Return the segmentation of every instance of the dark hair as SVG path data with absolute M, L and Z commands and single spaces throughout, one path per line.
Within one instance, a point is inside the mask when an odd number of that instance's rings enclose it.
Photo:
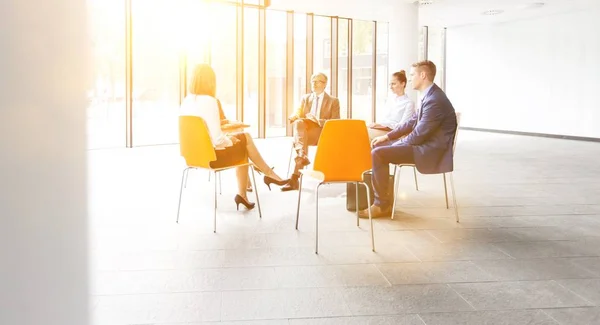
M 404 83 L 405 88 L 406 87 L 407 81 L 406 72 L 403 70 L 401 70 L 401 71 L 393 73 L 392 77 L 399 81 L 399 82 Z
M 207 95 L 215 97 L 216 91 L 216 76 L 214 70 L 207 64 L 198 64 L 194 69 L 191 79 L 189 87 L 189 93 L 196 95 Z
M 416 68 L 419 72 L 425 72 L 429 80 L 433 82 L 435 78 L 436 74 L 436 68 L 435 64 L 431 61 L 427 60 L 423 60 L 413 64 L 412 67 Z

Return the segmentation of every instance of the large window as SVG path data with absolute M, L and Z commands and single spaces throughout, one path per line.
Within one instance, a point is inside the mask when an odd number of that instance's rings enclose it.
M 294 13 L 294 20 L 294 68 L 293 97 L 294 109 L 298 108 L 302 96 L 308 91 L 306 88 L 306 75 L 307 69 L 306 64 L 307 60 L 306 53 L 307 49 L 306 45 L 307 39 L 307 35 L 306 31 L 307 27 L 307 18 L 306 14 Z
M 331 18 L 323 16 L 314 16 L 314 23 L 313 28 L 314 32 L 313 45 L 313 73 L 322 72 L 326 74 L 329 80 L 332 78 L 331 73 Z M 330 80 L 327 84 L 325 91 L 331 95 L 331 84 Z
M 266 44 L 267 48 L 266 53 L 267 58 L 279 58 L 275 60 L 267 60 L 266 68 L 266 137 L 279 136 L 285 136 L 286 132 L 286 75 L 287 27 L 287 13 L 278 11 L 268 11 L 266 15 Z M 276 26 L 278 28 L 268 28 Z
M 125 146 L 125 73 L 125 9 L 122 0 L 93 0 L 89 2 L 90 18 L 90 29 L 92 41 L 92 69 L 94 76 L 92 88 L 88 92 L 87 125 L 87 144 L 89 149 Z
M 340 118 L 348 118 L 348 91 L 349 51 L 349 23 L 348 19 L 339 19 L 338 22 L 338 90 L 338 98 L 340 102 Z
M 308 93 L 307 72 L 325 72 L 329 80 L 325 91 L 331 94 L 336 92 L 340 100 L 341 118 L 350 117 L 371 122 L 374 109 L 382 106 L 388 94 L 388 24 L 280 11 L 267 9 L 264 16 L 260 15 L 262 9 L 246 5 L 248 1 L 233 3 L 196 0 L 169 1 L 165 0 L 89 0 L 92 39 L 94 82 L 88 91 L 88 147 L 92 148 L 169 144 L 178 143 L 178 114 L 181 101 L 188 92 L 187 88 L 195 66 L 200 63 L 209 63 L 217 74 L 217 95 L 227 118 L 240 120 L 250 125 L 247 131 L 254 137 L 259 136 L 259 130 L 264 130 L 267 137 L 283 136 L 289 133 L 288 113 L 298 108 L 302 96 Z M 259 24 L 264 17 L 265 27 Z M 125 6 L 126 2 L 131 4 L 130 10 Z M 332 92 L 332 84 L 338 87 Z M 127 101 L 131 97 L 131 106 Z
M 133 97 L 133 141 L 138 145 L 173 143 L 178 142 L 177 123 L 180 94 L 180 62 L 181 45 L 178 38 L 173 36 L 180 32 L 180 25 L 174 17 L 178 17 L 182 12 L 168 0 L 133 0 L 132 5 L 133 24 L 132 29 Z
M 237 75 L 236 54 L 237 34 L 236 25 L 237 15 L 235 6 L 218 4 L 214 4 L 210 14 L 214 20 L 215 26 L 219 25 L 218 32 L 215 32 L 211 27 L 210 32 L 210 62 L 217 76 L 217 96 L 221 103 L 226 117 L 231 120 L 236 120 L 236 81 Z
M 441 87 L 444 87 L 444 64 L 445 66 L 444 58 L 445 36 L 445 28 L 436 28 L 428 27 L 427 30 L 428 35 L 427 40 L 427 59 L 433 62 L 436 66 L 436 76 L 434 82 Z
M 368 21 L 354 20 L 352 26 L 353 26 L 352 37 L 352 52 L 353 56 L 352 63 L 352 118 L 364 120 L 368 122 L 372 122 L 372 80 L 373 58 L 373 44 L 374 22 Z
M 254 137 L 258 137 L 258 107 L 259 99 L 258 95 L 259 87 L 258 83 L 259 81 L 259 59 L 258 55 L 259 49 L 259 13 L 258 9 L 252 8 L 244 8 L 244 63 L 244 85 L 243 89 L 244 93 L 244 101 L 243 106 L 244 110 L 243 117 L 243 121 L 252 126 L 246 130 Z
M 376 74 L 377 79 L 376 86 L 376 120 L 380 121 L 385 115 L 384 105 L 389 93 L 389 78 L 390 72 L 388 66 L 388 37 L 389 33 L 388 28 L 388 23 L 377 23 L 377 41 Z

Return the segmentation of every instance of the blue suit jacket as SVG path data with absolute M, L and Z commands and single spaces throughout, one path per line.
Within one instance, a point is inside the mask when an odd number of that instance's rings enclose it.
M 427 174 L 444 173 L 453 171 L 453 144 L 457 126 L 456 113 L 451 103 L 448 99 L 446 95 L 437 85 L 433 84 L 429 91 L 423 96 L 421 108 L 411 119 L 400 125 L 386 135 L 391 140 L 397 139 L 405 135 L 408 135 L 398 142 L 411 145 L 413 149 L 416 166 L 420 173 Z

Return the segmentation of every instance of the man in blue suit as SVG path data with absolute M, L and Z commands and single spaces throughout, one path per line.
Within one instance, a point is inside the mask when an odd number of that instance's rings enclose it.
M 410 78 L 413 88 L 422 94 L 421 107 L 411 119 L 400 125 L 385 135 L 373 139 L 372 144 L 374 148 L 371 153 L 372 157 L 373 176 L 372 180 L 375 197 L 374 204 L 370 207 L 372 217 L 390 216 L 393 212 L 391 208 L 393 203 L 388 194 L 391 189 L 388 183 L 389 179 L 389 164 L 411 163 L 416 165 L 418 171 L 424 174 L 432 174 L 449 172 L 453 170 L 453 144 L 457 123 L 455 110 L 444 92 L 433 82 L 436 72 L 435 64 L 430 61 L 422 61 L 412 65 Z M 368 209 L 359 212 L 359 217 L 368 218 Z

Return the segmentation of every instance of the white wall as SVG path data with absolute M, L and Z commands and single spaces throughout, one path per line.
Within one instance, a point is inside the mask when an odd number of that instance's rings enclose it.
M 462 125 L 470 127 L 562 135 L 600 138 L 600 35 L 600 8 L 520 21 L 491 25 L 474 25 L 447 29 L 447 92 L 456 109 L 463 112 Z
M 0 261 L 0 325 L 88 325 L 87 222 L 86 200 L 85 125 L 86 91 L 88 83 L 88 50 L 90 46 L 86 33 L 86 0 L 48 0 L 44 1 L 4 0 L 0 2 L 0 116 Z

